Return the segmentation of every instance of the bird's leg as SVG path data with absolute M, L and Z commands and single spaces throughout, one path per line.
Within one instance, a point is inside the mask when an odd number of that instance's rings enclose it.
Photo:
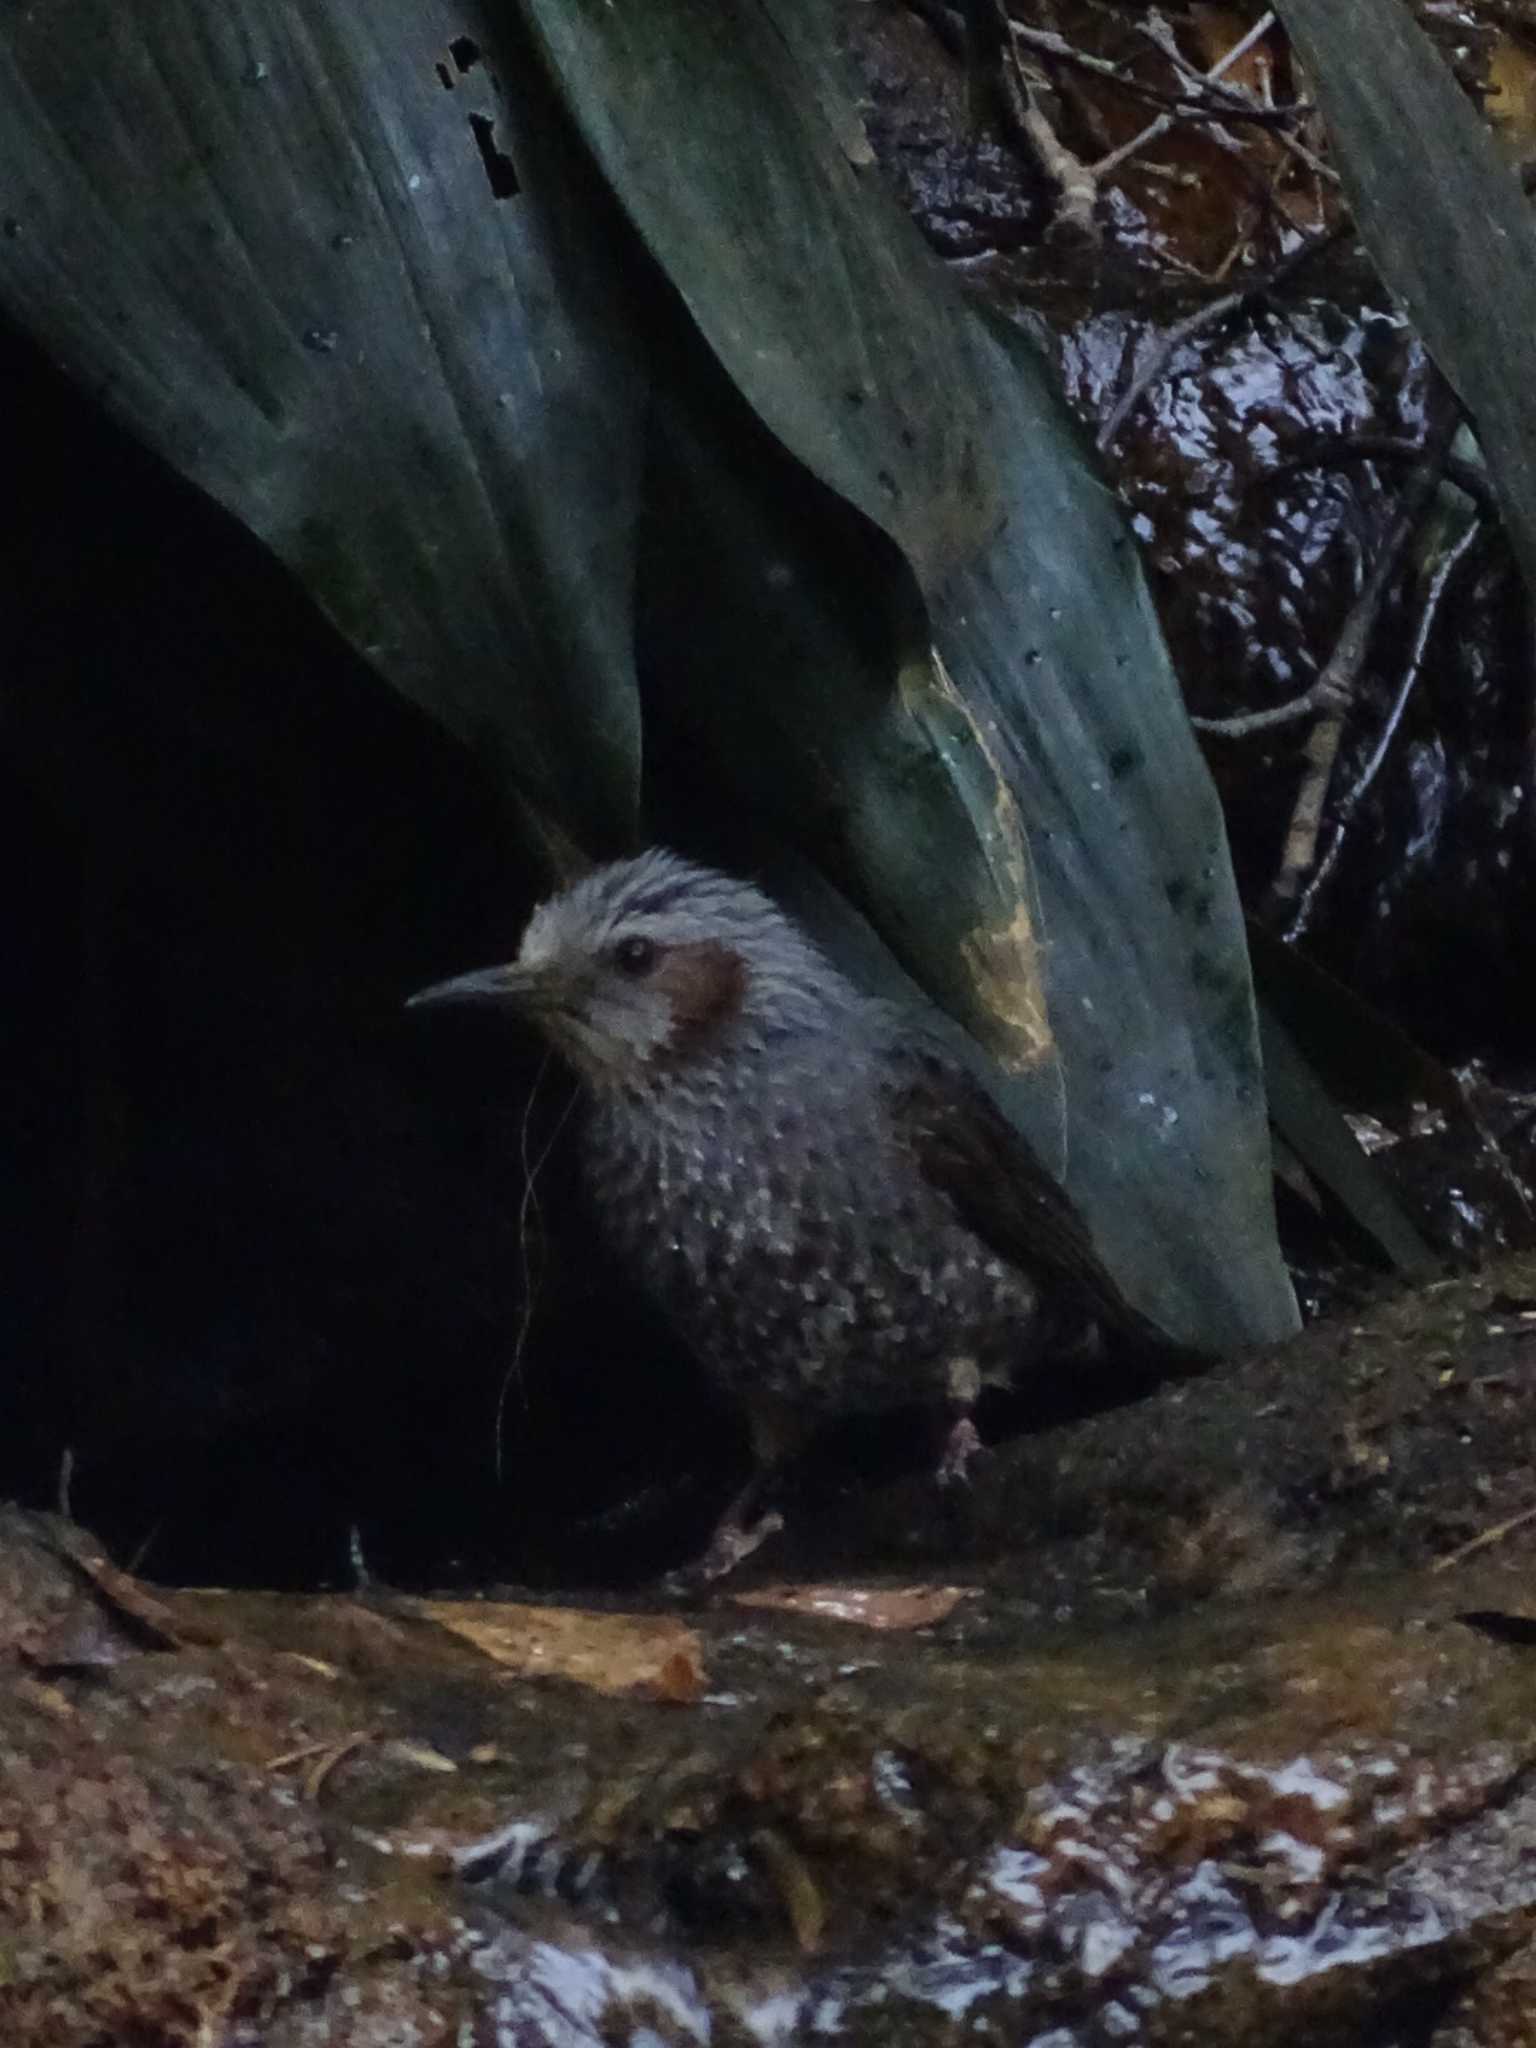
M 692 1565 L 670 1576 L 669 1583 L 679 1590 L 693 1589 L 725 1576 L 783 1527 L 783 1514 L 764 1505 L 789 1458 L 806 1431 L 785 1404 L 756 1398 L 748 1412 L 754 1467 L 751 1477 L 723 1512 L 701 1557 Z
M 973 1412 L 981 1390 L 981 1377 L 975 1361 L 966 1356 L 950 1361 L 947 1373 L 950 1422 L 945 1435 L 935 1478 L 941 1488 L 968 1483 L 972 1462 L 986 1450 L 974 1423 Z
M 773 1508 L 758 1512 L 775 1472 L 762 1468 L 754 1473 L 744 1488 L 733 1499 L 718 1522 L 702 1557 L 693 1569 L 697 1578 L 708 1583 L 727 1575 L 783 1527 L 783 1515 Z
M 969 1483 L 974 1459 L 985 1454 L 986 1448 L 969 1413 L 963 1413 L 952 1422 L 945 1436 L 940 1459 L 935 1471 L 935 1478 L 940 1488 Z

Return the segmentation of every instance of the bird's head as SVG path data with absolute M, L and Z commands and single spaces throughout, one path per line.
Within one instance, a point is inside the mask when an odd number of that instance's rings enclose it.
M 412 996 L 410 1006 L 465 1002 L 505 1003 L 532 1021 L 590 1085 L 600 1090 L 654 1087 L 704 1061 L 826 1021 L 854 999 L 853 991 L 794 924 L 755 887 L 658 849 L 597 869 L 535 909 L 514 962 L 462 975 Z

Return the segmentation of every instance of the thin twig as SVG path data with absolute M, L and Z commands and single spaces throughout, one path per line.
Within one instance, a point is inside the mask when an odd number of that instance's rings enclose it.
M 1303 751 L 1303 770 L 1282 855 L 1280 866 L 1270 890 L 1271 904 L 1289 906 L 1300 887 L 1300 877 L 1307 872 L 1314 860 L 1326 802 L 1341 745 L 1347 714 L 1347 699 L 1330 710 L 1315 724 Z M 1379 606 L 1381 591 L 1377 591 L 1376 600 Z
M 263 1768 L 275 1772 L 291 1768 L 295 1764 L 323 1754 L 329 1746 L 324 1740 L 313 1740 L 269 1758 Z
M 1021 24 L 1009 13 L 1009 28 L 1017 61 L 1030 70 L 1030 75 L 1057 93 L 1072 112 L 1083 133 L 1082 155 L 1106 153 L 1115 142 L 1105 118 L 1102 96 L 1088 89 L 1090 84 L 1117 86 L 1143 104 L 1132 85 L 1127 87 L 1119 76 L 1119 66 L 1096 56 L 1080 67 L 1069 58 L 1051 55 L 1031 45 L 1031 37 L 1037 32 L 1032 26 L 1020 37 Z M 1056 30 L 1056 16 L 1053 0 L 1040 0 L 1042 25 L 1038 32 L 1066 50 L 1072 48 Z M 1167 97 L 1160 97 L 1155 104 L 1167 105 Z M 1108 64 L 1108 72 L 1095 68 Z M 1161 95 L 1164 88 L 1153 88 Z
M 1316 469 L 1342 467 L 1356 461 L 1378 461 L 1407 465 L 1422 459 L 1422 445 L 1405 436 L 1359 435 L 1342 439 L 1322 438 L 1300 442 L 1289 456 L 1272 467 L 1258 483 L 1269 487 L 1276 479 Z M 1499 498 L 1488 472 L 1477 463 L 1452 454 L 1445 458 L 1442 476 L 1473 500 L 1485 517 L 1496 520 L 1500 515 Z
M 1435 567 L 1422 605 L 1413 643 L 1397 693 L 1371 754 L 1337 808 L 1330 845 L 1308 880 L 1286 934 L 1290 940 L 1305 932 L 1317 898 L 1335 868 L 1356 811 L 1380 772 L 1422 669 L 1425 652 L 1449 582 L 1482 530 L 1481 520 L 1474 516 Z
M 1492 1546 L 1536 1519 L 1535 1505 L 1487 1529 L 1450 1552 L 1433 1561 L 1429 1568 L 1432 1574 L 1443 1573 L 1483 1550 Z
M 1015 42 L 1042 55 L 1111 83 L 1132 95 L 1177 114 L 1181 119 L 1197 121 L 1230 118 L 1264 126 L 1279 126 L 1311 115 L 1316 110 L 1309 101 L 1264 108 L 1240 99 L 1218 111 L 1193 92 L 1172 90 L 1139 78 L 1114 61 L 1079 49 L 1055 32 L 1029 26 L 1014 19 L 1010 25 Z
M 1300 891 L 1303 877 L 1313 866 L 1327 797 L 1342 738 L 1347 711 L 1391 580 L 1438 482 L 1442 462 L 1459 424 L 1455 407 L 1448 407 L 1443 422 L 1434 430 L 1412 474 L 1379 551 L 1348 614 L 1318 684 L 1328 684 L 1333 705 L 1318 722 L 1307 742 L 1304 768 L 1279 869 L 1269 893 L 1270 909 L 1288 909 Z
M 1253 243 L 1255 232 L 1262 223 L 1264 215 L 1261 209 L 1257 217 L 1251 218 L 1246 214 L 1241 215 L 1239 228 L 1229 245 L 1227 252 L 1207 275 L 1207 282 L 1213 285 L 1223 283 Z
M 1168 111 L 1160 115 L 1136 136 L 1091 167 L 1093 175 L 1100 180 L 1140 150 L 1166 133 L 1179 119 L 1178 112 Z M 1254 47 L 1276 23 L 1274 10 L 1269 10 L 1206 73 L 1196 74 L 1204 85 L 1216 81 Z
M 1301 141 L 1289 128 L 1282 126 L 1276 130 L 1281 146 L 1318 180 L 1338 190 L 1342 188 L 1342 179 L 1338 171 Z
M 1153 44 L 1169 63 L 1176 76 L 1182 77 L 1190 87 L 1204 91 L 1229 105 L 1240 106 L 1253 103 L 1245 88 L 1226 81 L 1224 74 L 1253 49 L 1277 22 L 1273 9 L 1257 22 L 1222 58 L 1218 66 L 1204 73 L 1185 56 L 1172 29 L 1156 9 L 1150 11 L 1147 19 L 1136 24 L 1137 32 Z
M 1424 460 L 1424 446 L 1405 437 L 1360 436 L 1341 442 L 1318 446 L 1314 451 L 1289 458 L 1266 473 L 1261 483 L 1269 486 L 1275 478 L 1320 467 L 1338 466 L 1353 460 L 1379 460 L 1417 464 Z M 1331 707 L 1334 689 L 1327 669 L 1306 691 L 1278 706 L 1221 718 L 1192 717 L 1190 722 L 1199 730 L 1221 737 L 1239 739 L 1287 725 Z M 1484 518 L 1495 520 L 1501 515 L 1497 494 L 1487 473 L 1475 463 L 1448 454 L 1441 465 L 1441 476 L 1471 498 Z M 1464 550 L 1459 542 L 1455 559 L 1459 561 Z
M 1206 304 L 1167 330 L 1111 410 L 1099 431 L 1096 444 L 1101 451 L 1109 447 L 1149 390 L 1158 382 L 1181 347 L 1257 298 L 1269 295 L 1323 251 L 1340 241 L 1351 229 L 1342 222 L 1309 238 L 1263 275 Z
M 365 1729 L 356 1732 L 346 1738 L 327 1747 L 305 1776 L 302 1788 L 302 1797 L 306 1804 L 316 1804 L 326 1781 L 339 1765 L 362 1748 L 378 1739 L 380 1730 Z
M 1191 717 L 1191 723 L 1199 730 L 1223 737 L 1244 738 L 1310 717 L 1318 711 L 1333 708 L 1334 686 L 1326 670 L 1305 692 L 1281 705 L 1222 718 Z
M 1176 74 L 1192 87 L 1215 98 L 1230 118 L 1240 118 L 1260 106 L 1247 88 L 1224 81 L 1216 71 L 1202 73 L 1184 58 L 1173 32 L 1155 11 L 1149 22 L 1139 24 L 1140 31 L 1162 53 Z M 1278 140 L 1283 147 L 1316 176 L 1336 186 L 1342 184 L 1338 173 L 1303 144 L 1285 124 L 1278 124 Z M 1244 55 L 1254 40 L 1254 30 L 1237 49 Z M 1234 60 L 1229 53 L 1221 68 L 1227 69 Z M 1272 12 L 1268 19 L 1272 25 L 1275 17 Z
M 974 120 L 991 114 L 1013 147 L 1034 166 L 1056 194 L 1056 209 L 1050 232 L 1095 238 L 1097 187 L 1080 160 L 1061 142 L 1040 107 L 1011 36 L 1005 0 L 962 0 L 966 64 L 970 78 Z
M 1080 50 L 1055 32 L 1030 26 L 1012 18 L 1009 25 L 1016 43 L 1113 83 L 1135 95 L 1167 109 L 1176 109 L 1186 96 L 1138 79 L 1117 62 Z
M 1018 45 L 1011 34 L 1012 22 L 1004 0 L 996 0 L 997 18 L 1003 41 L 998 53 L 1006 109 L 1016 131 L 1058 189 L 1058 202 L 1051 233 L 1089 240 L 1097 239 L 1096 210 L 1099 184 L 1082 160 L 1061 141 L 1040 105 L 1020 57 Z
M 1033 163 L 1058 194 L 1052 232 L 1097 239 L 1096 210 L 1102 179 L 1175 125 L 1203 126 L 1207 139 L 1247 167 L 1243 146 L 1225 124 L 1238 120 L 1272 129 L 1319 177 L 1334 178 L 1332 171 L 1302 147 L 1289 130 L 1312 111 L 1310 104 L 1264 105 L 1244 89 L 1222 85 L 1222 73 L 1249 51 L 1275 21 L 1273 10 L 1262 18 L 1205 74 L 1185 66 L 1174 45 L 1172 55 L 1184 88 L 1172 90 L 1139 79 L 1116 62 L 1079 49 L 1053 31 L 1012 21 L 1003 0 L 961 0 L 958 9 L 938 0 L 907 0 L 908 7 L 925 21 L 948 50 L 965 58 L 974 83 L 985 82 L 995 118 L 1016 147 Z M 1042 109 L 1020 54 L 1026 49 L 1054 64 L 1081 70 L 1165 110 L 1137 135 L 1088 166 L 1062 141 Z M 1176 175 L 1147 164 L 1147 174 Z
M 520 1130 L 519 1151 L 523 1182 L 517 1225 L 522 1294 L 519 1322 L 510 1360 L 499 1384 L 493 1424 L 493 1466 L 498 1485 L 504 1481 L 504 1431 L 507 1400 L 513 1381 L 520 1381 L 522 1363 L 532 1327 L 544 1267 L 535 1275 L 530 1249 L 532 1229 L 543 1221 L 536 1184 L 572 1111 L 576 1098 L 571 1092 L 537 1158 L 530 1158 L 529 1139 L 535 1100 L 551 1060 L 547 1053 L 538 1069 L 525 1105 Z

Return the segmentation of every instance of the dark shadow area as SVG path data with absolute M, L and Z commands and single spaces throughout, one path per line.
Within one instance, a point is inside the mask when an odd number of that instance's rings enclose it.
M 633 1584 L 693 1555 L 747 1469 L 741 1431 L 592 1243 L 575 1184 L 569 1084 L 507 1020 L 490 1014 L 404 1015 L 404 998 L 431 980 L 510 956 L 538 883 L 487 765 L 381 684 L 246 532 L 117 431 L 19 338 L 0 332 L 6 490 L 0 563 L 1 811 L 10 974 L 0 1040 L 13 1103 L 0 1164 L 0 1274 L 11 1345 L 0 1409 L 0 1495 L 70 1508 L 123 1560 L 164 1581 L 300 1586 L 350 1583 L 357 1566 L 399 1584 Z M 656 828 L 688 850 L 752 870 L 763 830 L 708 765 L 709 611 L 664 477 L 654 474 L 639 623 Z M 934 1463 L 933 1418 L 904 1414 L 828 1431 L 790 1484 L 789 1500 L 812 1505 Z M 1126 1401 L 1151 1383 L 1132 1361 L 1112 1359 L 987 1408 L 984 1432 L 996 1439 Z M 845 525 L 820 491 L 783 483 L 782 516 L 840 560 Z M 682 638 L 700 672 L 697 694 L 655 688 Z M 848 605 L 850 634 L 883 632 L 835 578 L 826 601 Z M 1287 1244 L 1305 1251 L 1323 1224 L 1292 1200 Z M 869 1526 L 899 1552 L 901 1493 Z
M 715 1470 L 736 1456 L 734 1431 L 593 1255 L 572 1200 L 566 1083 L 548 1073 L 522 1128 L 539 1055 L 501 1020 L 405 1018 L 402 1000 L 425 981 L 511 952 L 533 888 L 512 824 L 473 756 L 379 684 L 245 532 L 111 427 L 16 337 L 0 334 L 5 488 L 0 583 L 7 984 L 0 1039 L 12 1110 L 4 1121 L 0 1266 L 9 1354 L 0 1408 L 0 1493 L 52 1505 L 67 1463 L 71 1503 L 120 1556 L 165 1579 L 300 1584 L 346 1581 L 354 1525 L 369 1568 L 393 1579 L 608 1576 L 666 1561 L 710 1520 Z M 524 1164 L 548 1148 L 538 1205 L 523 1213 Z M 494 1468 L 495 1413 L 505 1378 L 502 1476 Z
M 124 1560 L 163 1580 L 289 1586 L 350 1583 L 356 1567 L 401 1584 L 633 1582 L 694 1554 L 747 1468 L 741 1430 L 591 1244 L 575 1181 L 569 1082 L 496 1015 L 404 1015 L 404 997 L 432 979 L 512 954 L 536 886 L 513 820 L 477 759 L 379 683 L 245 531 L 112 427 L 16 337 L 4 335 L 6 530 L 0 560 L 5 738 L 1 811 L 10 974 L 0 1047 L 17 1109 L 5 1123 L 0 1283 L 8 1307 L 11 1365 L 0 1401 L 0 1495 L 71 1507 Z M 932 1418 L 900 1416 L 829 1432 L 791 1488 L 815 1497 L 932 1463 Z M 671 733 L 659 752 L 675 818 L 711 819 Z M 1038 1402 L 998 1404 L 991 1425 L 1004 1431 L 1048 1420 Z

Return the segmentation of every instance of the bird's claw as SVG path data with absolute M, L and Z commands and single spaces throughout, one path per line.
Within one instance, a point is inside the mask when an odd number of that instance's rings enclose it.
M 935 1474 L 936 1483 L 943 1488 L 970 1483 L 973 1461 L 986 1455 L 986 1448 L 970 1416 L 965 1414 L 955 1421 L 947 1436 Z
M 784 1517 L 776 1510 L 769 1510 L 748 1526 L 729 1519 L 717 1529 L 700 1564 L 702 1575 L 707 1580 L 719 1579 L 734 1569 L 784 1526 Z
M 693 1563 L 668 1573 L 661 1582 L 663 1591 L 673 1597 L 690 1597 L 727 1575 L 784 1526 L 783 1515 L 772 1509 L 747 1525 L 729 1514 L 716 1529 L 703 1555 Z

